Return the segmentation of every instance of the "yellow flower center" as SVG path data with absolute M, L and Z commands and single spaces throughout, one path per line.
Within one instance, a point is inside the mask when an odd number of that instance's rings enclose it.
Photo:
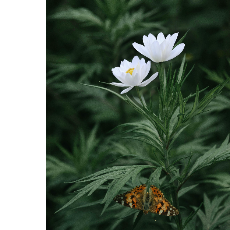
M 129 68 L 126 72 L 126 73 L 130 73 L 132 76 L 132 74 L 134 70 L 134 68 Z

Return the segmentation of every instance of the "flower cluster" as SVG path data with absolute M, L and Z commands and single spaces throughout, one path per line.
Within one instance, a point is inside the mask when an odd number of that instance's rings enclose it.
M 138 43 L 133 43 L 133 47 L 140 53 L 150 59 L 156 63 L 168 61 L 176 57 L 183 51 L 185 45 L 183 42 L 175 47 L 174 46 L 176 40 L 179 33 L 175 33 L 172 35 L 168 34 L 166 39 L 162 32 L 157 35 L 157 39 L 154 35 L 150 34 L 147 36 L 143 35 L 143 41 L 144 45 L 136 44 Z M 113 75 L 122 83 L 117 83 L 113 82 L 109 84 L 111 84 L 120 87 L 128 87 L 120 93 L 123 94 L 129 91 L 135 86 L 143 87 L 147 85 L 152 81 L 158 76 L 158 71 L 154 74 L 147 80 L 143 81 L 146 77 L 151 69 L 151 64 L 149 60 L 146 64 L 144 58 L 139 59 L 136 55 L 131 62 L 125 60 L 121 62 L 120 67 L 116 67 L 112 69 Z

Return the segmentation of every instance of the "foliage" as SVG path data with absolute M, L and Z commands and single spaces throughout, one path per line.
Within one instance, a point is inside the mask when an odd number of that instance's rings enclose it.
M 202 223 L 203 227 L 204 230 L 210 230 L 214 229 L 219 225 L 223 224 L 224 222 L 229 221 L 230 206 L 230 202 L 229 195 L 227 199 L 226 200 L 226 195 L 219 197 L 215 197 L 212 201 L 208 198 L 206 194 L 204 194 L 204 203 L 205 213 L 201 210 L 199 210 L 197 214 L 200 219 Z M 220 204 L 223 203 L 223 205 Z M 223 202 L 224 199 L 224 204 Z
M 229 197 L 225 194 L 229 192 L 229 156 L 230 104 L 229 83 L 225 80 L 229 78 L 229 41 L 228 18 L 229 4 L 225 1 L 148 1 L 99 0 L 95 1 L 47 2 L 47 157 L 47 228 L 60 230 L 69 229 L 131 229 L 134 225 L 136 229 L 168 229 L 228 229 L 230 224 L 227 218 L 229 214 Z M 124 59 L 131 60 L 136 53 L 132 46 L 133 42 L 141 43 L 142 36 L 151 33 L 157 35 L 160 31 L 171 34 L 180 31 L 179 36 L 186 45 L 184 58 L 181 63 L 180 55 L 171 65 L 152 65 L 153 73 L 159 70 L 160 76 L 156 82 L 145 87 L 140 91 L 133 90 L 126 96 L 121 96 L 118 88 L 100 83 L 115 81 L 110 70 Z M 128 209 L 112 202 L 113 196 L 144 183 L 154 184 L 163 191 L 167 199 L 180 210 L 181 216 L 171 219 L 153 214 L 143 215 L 138 210 Z M 70 206 L 54 214 L 58 209 Z

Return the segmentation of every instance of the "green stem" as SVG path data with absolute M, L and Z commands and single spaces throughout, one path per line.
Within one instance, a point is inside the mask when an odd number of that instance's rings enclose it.
M 175 180 L 173 183 L 174 185 L 172 197 L 173 197 L 173 205 L 177 208 L 179 212 L 178 216 L 174 217 L 177 218 L 176 225 L 177 223 L 177 229 L 179 230 L 183 230 L 182 219 L 180 211 L 178 196 L 177 187 L 175 183 Z M 169 158 L 168 146 L 167 143 L 164 147 L 165 158 L 165 162 L 166 170 L 168 174 L 170 177 L 171 178 L 172 178 L 169 168 L 170 165 Z
M 175 218 L 177 218 L 178 221 L 176 222 L 177 226 L 177 229 L 179 230 L 183 230 L 182 219 L 180 211 L 178 196 L 178 194 L 176 190 L 177 189 L 174 189 L 173 194 L 173 200 L 174 206 L 178 209 L 179 213 Z
M 143 107 L 145 107 L 144 103 L 140 94 L 139 87 L 137 86 L 135 86 L 137 93 Z

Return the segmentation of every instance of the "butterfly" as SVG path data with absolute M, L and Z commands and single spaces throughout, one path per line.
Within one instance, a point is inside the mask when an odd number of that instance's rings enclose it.
M 116 196 L 113 200 L 118 203 L 127 207 L 128 207 L 141 210 L 146 214 L 149 212 L 155 213 L 161 215 L 171 216 L 175 216 L 179 214 L 179 211 L 172 205 L 170 203 L 164 196 L 164 194 L 156 187 L 152 185 L 150 187 L 148 192 L 147 193 L 147 188 L 145 184 L 138 186 L 127 192 Z

